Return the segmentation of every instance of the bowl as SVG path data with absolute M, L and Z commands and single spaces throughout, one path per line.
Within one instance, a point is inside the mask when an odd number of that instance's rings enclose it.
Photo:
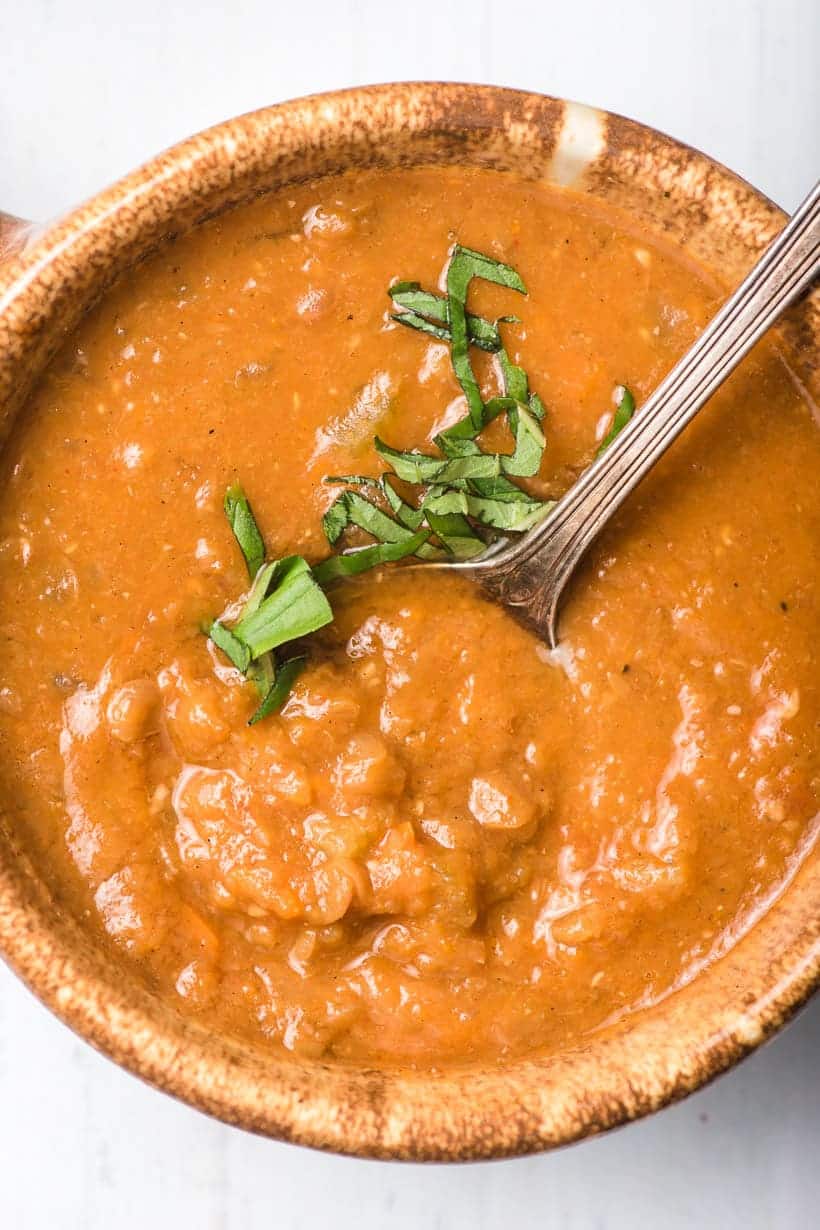
M 298 1060 L 217 1035 L 175 1013 L 99 948 L 78 920 L 60 908 L 5 817 L 0 814 L 0 950 L 6 961 L 52 1011 L 99 1050 L 149 1082 L 222 1120 L 268 1136 L 360 1156 L 421 1160 L 462 1160 L 516 1155 L 562 1145 L 636 1118 L 682 1097 L 737 1062 L 781 1026 L 820 982 L 820 859 L 815 848 L 762 918 L 723 958 L 673 995 L 552 1057 L 533 1056 L 500 1065 L 415 1073 Z M 0 423 L 4 436 L 33 383 L 68 331 L 117 276 L 169 238 L 234 204 L 286 183 L 348 168 L 453 162 L 502 169 L 573 187 L 630 212 L 642 226 L 659 231 L 734 285 L 785 222 L 782 211 L 717 162 L 639 123 L 556 98 L 476 85 L 412 83 L 357 89 L 292 101 L 228 121 L 174 147 L 45 229 L 0 214 Z M 781 343 L 798 378 L 816 391 L 820 305 L 816 293 L 791 312 L 780 328 Z

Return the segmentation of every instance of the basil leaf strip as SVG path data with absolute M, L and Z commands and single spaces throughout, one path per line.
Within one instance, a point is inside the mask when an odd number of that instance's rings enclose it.
M 349 522 L 347 506 L 344 496 L 340 496 L 326 511 L 322 519 L 322 527 L 328 542 L 331 547 L 335 546 Z
M 523 532 L 542 520 L 554 505 L 554 501 L 533 501 L 526 503 L 491 499 L 451 490 L 432 489 L 425 498 L 423 505 L 427 516 L 460 513 L 490 528 L 511 532 Z
M 358 549 L 339 555 L 332 555 L 314 568 L 314 575 L 319 584 L 323 586 L 342 578 L 352 576 L 383 564 L 399 560 L 415 553 L 425 544 L 429 536 L 428 531 L 420 531 L 402 542 L 385 542 Z
M 402 499 L 392 486 L 389 472 L 381 476 L 380 485 L 386 501 L 392 512 L 400 523 L 413 532 L 419 531 L 423 518 L 423 514 L 420 509 L 415 508 Z
M 273 685 L 276 676 L 275 655 L 270 652 L 263 655 L 251 663 L 247 672 L 247 677 L 255 686 L 260 696 L 264 698 L 268 693 Z
M 244 674 L 247 670 L 250 663 L 250 652 L 245 644 L 236 637 L 231 630 L 218 621 L 214 621 L 208 631 L 208 635 L 211 640 L 228 658 L 234 667 Z
M 630 420 L 635 411 L 635 403 L 633 395 L 626 387 L 622 385 L 622 394 L 615 413 L 611 427 L 603 439 L 596 453 L 596 458 L 601 456 Z
M 343 485 L 347 484 L 357 486 L 369 486 L 378 487 L 381 480 L 370 476 L 360 475 L 326 475 L 322 480 L 324 484 L 331 485 Z
M 501 349 L 503 343 L 496 327 L 497 322 L 518 322 L 518 318 L 511 316 L 501 316 L 495 324 L 479 317 L 473 317 L 467 314 L 467 325 L 470 343 L 485 352 L 496 353 Z M 447 326 L 434 323 L 415 312 L 392 313 L 390 319 L 398 323 L 430 335 L 443 342 L 449 343 L 451 339 L 451 331 Z
M 290 694 L 294 683 L 305 667 L 307 662 L 306 656 L 299 656 L 288 659 L 277 668 L 274 681 L 266 693 L 262 702 L 249 720 L 248 725 L 252 726 L 271 714 L 280 710 Z
M 447 461 L 414 451 L 402 452 L 394 449 L 386 444 L 377 436 L 374 440 L 375 451 L 391 465 L 397 477 L 403 481 L 419 485 L 433 481 Z
M 426 519 L 430 527 L 439 539 L 445 551 L 456 559 L 466 559 L 471 558 L 483 552 L 487 544 L 478 536 L 466 517 L 458 513 L 438 514 L 426 511 Z
M 438 325 L 411 311 L 391 314 L 390 319 L 402 325 L 430 335 L 443 342 L 450 342 L 450 331 L 446 326 Z
M 546 441 L 539 421 L 544 415 L 543 405 L 537 395 L 529 395 L 528 404 L 508 396 L 491 399 L 484 407 L 485 424 L 502 412 L 506 412 L 515 443 L 513 454 L 495 454 L 498 464 L 497 474 L 501 472 L 520 477 L 530 477 L 538 473 Z M 436 437 L 436 443 L 448 457 L 491 456 L 482 453 L 475 441 L 461 436 L 450 428 Z M 478 465 L 463 464 L 462 469 L 453 469 L 453 474 L 460 474 L 469 479 L 491 478 L 496 475 L 481 470 Z M 433 481 L 445 484 L 448 471 L 434 476 Z
M 271 593 L 261 601 L 257 609 L 248 616 L 244 616 L 233 629 L 234 635 L 247 645 L 252 657 L 256 658 L 279 645 L 317 630 L 333 620 L 333 612 L 308 563 L 301 556 L 291 556 L 277 562 L 275 575 L 278 583 Z
M 497 356 L 505 390 L 507 396 L 518 402 L 526 402 L 528 398 L 528 379 L 526 373 L 509 359 L 506 350 L 501 350 Z
M 406 542 L 412 535 L 412 531 L 399 523 L 383 511 L 355 492 L 350 491 L 345 494 L 350 522 L 369 533 L 381 542 Z
M 453 440 L 474 438 L 502 410 L 510 411 L 515 403 L 527 404 L 530 411 L 539 420 L 543 419 L 545 412 L 543 404 L 537 394 L 529 392 L 527 374 L 511 361 L 503 345 L 497 355 L 502 382 L 505 392 L 504 396 L 491 399 L 484 405 L 482 423 L 477 427 L 470 413 L 443 431 L 436 441 L 443 439 Z
M 546 410 L 540 397 L 537 393 L 530 391 L 528 399 L 528 406 L 530 411 L 541 423 L 544 419 L 546 414 Z
M 256 611 L 272 587 L 275 579 L 279 561 L 270 561 L 259 569 L 241 613 L 240 619 L 247 617 Z
M 446 297 L 422 290 L 418 282 L 396 283 L 388 292 L 391 299 L 406 311 L 390 316 L 396 322 L 429 333 L 443 341 L 450 341 L 448 301 Z M 498 327 L 498 323 L 520 323 L 518 317 L 506 315 L 493 322 L 467 312 L 466 323 L 470 342 L 486 352 L 498 352 L 501 348 L 502 342 Z
M 365 531 L 382 543 L 402 544 L 408 542 L 420 527 L 422 514 L 418 513 L 419 524 L 412 528 L 397 521 L 366 499 L 351 490 L 344 495 L 347 506 L 349 522 Z M 434 559 L 439 553 L 422 541 L 416 552 L 421 558 Z M 417 512 L 405 506 L 409 512 Z M 403 553 L 395 558 L 403 558 Z
M 265 546 L 249 502 L 241 486 L 235 484 L 228 488 L 225 495 L 223 507 L 231 528 L 245 560 L 250 579 L 253 580 L 265 559 Z
M 451 358 L 454 372 L 467 400 L 470 421 L 477 432 L 484 424 L 484 403 L 470 362 L 466 306 L 467 291 L 472 278 L 477 277 L 526 294 L 526 288 L 516 271 L 509 266 L 456 244 L 447 271 L 448 312 L 451 335 Z
M 333 507 L 339 507 L 338 524 L 344 518 L 345 527 L 354 524 L 382 542 L 399 543 L 405 542 L 420 529 L 424 514 L 405 502 L 392 487 L 389 481 L 390 475 L 385 473 L 380 480 L 355 476 L 352 481 L 358 486 L 375 486 L 383 494 L 388 505 L 395 514 L 395 519 L 367 499 L 352 491 L 344 492 Z M 422 542 L 416 553 L 420 558 L 429 559 L 439 558 L 442 552 Z
M 501 463 L 498 455 L 481 453 L 479 449 L 472 455 L 464 455 L 451 460 L 439 458 L 416 452 L 401 452 L 392 448 L 376 437 L 374 441 L 374 446 L 378 454 L 391 465 L 396 476 L 401 480 L 418 485 L 430 483 L 447 484 L 457 483 L 472 477 L 493 477 L 500 473 Z
M 475 494 L 488 498 L 510 502 L 537 504 L 537 500 L 507 478 L 502 475 L 498 477 L 486 479 L 469 479 L 466 487 Z M 470 455 L 481 453 L 476 440 L 447 437 L 444 433 L 436 438 L 436 442 L 445 454 L 451 457 Z M 510 456 L 500 455 L 500 461 L 503 468 L 517 460 L 514 454 Z M 510 399 L 495 399 L 499 402 L 506 402 Z M 540 450 L 537 461 L 540 467 Z M 493 403 L 487 403 L 489 408 Z
M 521 477 L 530 477 L 536 475 L 539 471 L 546 442 L 543 431 L 537 418 L 524 403 L 516 402 L 514 407 L 509 413 L 509 419 L 515 442 L 514 452 L 510 455 L 501 457 L 501 467 L 506 474 Z

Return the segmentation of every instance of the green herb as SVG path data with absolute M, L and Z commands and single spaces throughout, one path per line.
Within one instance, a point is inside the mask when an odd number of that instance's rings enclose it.
M 392 512 L 400 523 L 414 532 L 420 528 L 423 520 L 423 514 L 421 510 L 413 507 L 401 498 L 392 485 L 390 474 L 386 473 L 381 476 L 380 486 L 386 501 Z
M 276 678 L 277 673 L 275 656 L 273 652 L 268 652 L 250 663 L 246 673 L 248 680 L 253 683 L 260 697 L 265 698 L 270 691 Z
M 600 457 L 630 420 L 635 410 L 635 402 L 632 394 L 626 387 L 622 386 L 621 396 L 613 420 L 611 427 L 603 439 L 596 453 L 596 457 Z
M 224 509 L 253 581 L 238 621 L 231 628 L 217 620 L 210 625 L 208 636 L 234 666 L 253 682 L 263 700 L 251 720 L 252 724 L 282 706 L 303 664 L 302 657 L 291 658 L 277 667 L 273 651 L 280 646 L 314 632 L 332 620 L 332 610 L 310 567 L 301 556 L 292 556 L 266 563 L 264 545 L 245 493 L 235 485 L 225 494 Z
M 393 314 L 390 318 L 399 323 L 430 334 L 443 341 L 450 341 L 448 298 L 421 290 L 419 283 L 413 282 L 395 283 L 388 292 L 391 299 L 399 306 L 405 309 L 402 313 Z M 518 317 L 509 315 L 501 316 L 495 323 L 466 312 L 466 324 L 470 342 L 485 351 L 496 352 L 501 349 L 502 341 L 498 327 L 498 323 L 518 323 Z
M 476 494 L 509 502 L 524 502 L 534 504 L 538 501 L 504 475 L 487 479 L 472 479 L 468 487 Z M 479 446 L 475 440 L 454 438 L 441 435 L 436 440 L 443 452 L 449 457 L 471 455 L 480 452 Z M 528 441 L 511 456 L 501 455 L 502 466 L 509 472 L 515 472 L 515 468 L 528 469 L 537 460 L 538 464 L 535 473 L 540 466 L 540 453 L 525 464 L 525 449 L 529 447 Z M 544 433 L 538 434 L 533 430 L 532 434 L 539 445 Z M 525 430 L 524 425 L 519 425 L 518 431 Z
M 259 607 L 271 588 L 277 567 L 277 561 L 271 561 L 261 567 L 257 572 L 252 586 L 241 613 L 241 619 L 248 619 Z M 274 655 L 268 652 L 253 660 L 246 669 L 245 674 L 255 685 L 260 695 L 265 696 L 272 685 L 276 672 Z
M 235 537 L 244 557 L 250 578 L 252 581 L 265 559 L 265 549 L 263 540 L 249 503 L 242 488 L 233 484 L 227 491 L 224 500 L 224 510 Z
M 505 473 L 512 476 L 527 477 L 536 475 L 540 468 L 542 456 L 546 443 L 544 433 L 536 416 L 523 402 L 516 402 L 509 413 L 510 426 L 514 434 L 515 446 L 513 454 L 508 457 L 501 457 L 502 467 Z
M 469 559 L 481 554 L 486 548 L 486 542 L 478 535 L 465 515 L 458 513 L 450 513 L 438 514 L 427 508 L 425 512 L 426 521 L 441 543 L 443 548 L 448 554 L 457 559 Z
M 473 371 L 469 353 L 470 340 L 467 323 L 466 300 L 470 282 L 475 276 L 526 294 L 526 289 L 518 274 L 509 266 L 456 244 L 452 254 L 447 273 L 448 314 L 451 336 L 451 360 L 456 377 L 466 397 L 472 426 L 478 431 L 484 424 L 484 406 L 480 390 Z
M 451 460 L 429 456 L 418 452 L 402 452 L 392 449 L 376 436 L 374 446 L 377 453 L 392 466 L 393 471 L 398 478 L 408 483 L 422 485 L 427 483 L 454 484 L 472 478 L 492 477 L 501 472 L 501 458 L 497 455 L 478 452 L 472 455 L 458 457 Z
M 529 396 L 528 387 L 528 379 L 523 369 L 512 363 L 505 350 L 498 354 L 498 359 L 507 396 L 519 402 L 526 402 Z
M 378 494 L 382 495 L 399 522 L 414 532 L 419 528 L 422 518 L 420 512 L 405 502 L 392 486 L 390 473 L 385 473 L 378 479 L 367 476 L 325 476 L 323 482 L 330 485 L 346 485 L 371 488 Z M 331 544 L 337 540 L 339 535 L 350 522 L 349 503 L 344 493 L 330 508 L 323 519 L 323 525 L 326 535 L 330 541 L 329 529 L 336 535 Z
M 291 658 L 282 663 L 276 671 L 275 678 L 259 706 L 250 719 L 248 725 L 253 725 L 281 708 L 289 696 L 295 681 L 304 669 L 307 662 L 306 655 Z
M 389 475 L 385 474 L 381 480 L 357 477 L 353 480 L 358 487 L 367 486 L 374 488 L 384 498 L 394 515 L 390 515 L 376 504 L 353 491 L 345 491 L 333 504 L 323 520 L 332 522 L 334 533 L 339 526 L 346 528 L 350 525 L 360 528 L 383 544 L 407 544 L 420 528 L 424 514 L 404 502 L 390 484 Z M 399 554 L 382 558 L 378 553 L 362 558 L 353 571 L 363 571 L 365 566 L 364 559 L 373 559 L 372 567 L 414 553 L 423 559 L 434 559 L 441 553 L 426 545 L 426 538 L 422 538 L 413 551 L 403 551 Z M 333 479 L 334 482 L 351 480 Z
M 347 501 L 350 522 L 370 534 L 378 540 L 387 543 L 404 543 L 413 535 L 413 531 L 400 523 L 357 493 L 352 491 L 341 497 Z
M 423 506 L 427 514 L 442 515 L 457 513 L 475 519 L 480 525 L 507 532 L 523 532 L 539 522 L 554 507 L 554 501 L 509 501 L 473 495 L 451 489 L 432 488 L 425 498 Z
M 497 534 L 524 533 L 549 515 L 555 501 L 538 499 L 512 480 L 538 475 L 546 443 L 544 431 L 545 408 L 537 393 L 530 390 L 527 373 L 510 358 L 498 326 L 519 321 L 514 315 L 489 321 L 466 310 L 469 285 L 475 277 L 526 294 L 525 285 L 513 267 L 457 244 L 452 251 L 446 275 L 447 295 L 424 291 L 418 282 L 396 282 L 387 293 L 399 310 L 391 319 L 449 344 L 453 371 L 467 401 L 467 414 L 434 438 L 439 455 L 395 449 L 376 436 L 374 450 L 390 468 L 378 477 L 366 475 L 327 476 L 324 482 L 345 487 L 322 517 L 323 530 L 334 553 L 313 568 L 299 555 L 265 562 L 265 546 L 246 496 L 239 486 L 230 487 L 224 499 L 225 513 L 244 557 L 252 584 L 239 617 L 230 628 L 218 619 L 208 628 L 212 642 L 256 687 L 262 700 L 249 722 L 253 725 L 282 707 L 307 660 L 304 654 L 291 655 L 278 664 L 275 651 L 326 626 L 334 617 L 323 588 L 337 581 L 413 555 L 422 560 L 469 559 L 481 554 Z M 484 401 L 469 358 L 472 345 L 493 355 L 502 394 Z M 511 452 L 486 452 L 479 441 L 484 428 L 503 414 L 512 438 Z M 598 457 L 629 421 L 636 407 L 630 391 L 624 388 L 610 429 L 597 452 Z M 349 529 L 375 541 L 345 549 L 340 544 Z
M 396 561 L 417 553 L 420 547 L 427 542 L 429 534 L 423 530 L 401 542 L 384 542 L 354 550 L 342 554 L 332 555 L 315 567 L 314 572 L 316 579 L 322 586 L 339 579 L 349 577 L 383 564 Z
M 391 314 L 391 319 L 400 324 L 432 336 L 441 341 L 450 341 L 450 330 L 445 326 L 436 324 L 412 311 L 407 311 L 399 314 Z
M 232 630 L 234 636 L 247 646 L 253 659 L 263 654 L 287 642 L 304 636 L 331 622 L 333 617 L 331 608 L 310 567 L 301 556 L 292 556 L 277 562 L 271 575 L 271 588 L 255 610 L 241 618 Z
M 522 280 L 512 267 L 458 245 L 453 250 L 447 274 L 447 296 L 423 290 L 417 282 L 396 282 L 387 293 L 402 311 L 393 319 L 450 343 L 453 369 L 468 401 L 468 414 L 435 438 L 438 456 L 414 450 L 396 450 L 377 437 L 373 443 L 377 453 L 391 468 L 378 478 L 351 475 L 325 479 L 347 486 L 325 515 L 324 526 L 330 545 L 336 547 L 346 529 L 353 526 L 375 538 L 381 549 L 361 548 L 343 557 L 345 565 L 328 564 L 324 575 L 329 579 L 385 561 L 384 544 L 396 543 L 409 553 L 409 538 L 426 527 L 429 532 L 414 552 L 421 559 L 474 557 L 486 549 L 488 531 L 521 532 L 548 514 L 553 503 L 535 499 L 510 479 L 537 475 L 546 442 L 541 424 L 546 411 L 537 395 L 529 390 L 527 374 L 511 360 L 504 346 L 498 325 L 517 321 L 516 317 L 501 317 L 493 323 L 466 311 L 466 296 L 471 280 L 478 277 L 526 294 Z M 472 344 L 495 354 L 503 394 L 483 401 L 469 361 L 469 348 Z M 510 453 L 485 452 L 476 437 L 499 415 L 506 415 L 514 444 Z M 410 503 L 394 488 L 394 480 L 416 489 L 416 503 Z
M 349 523 L 346 502 L 341 499 L 334 502 L 323 516 L 322 522 L 323 530 L 331 547 L 335 545 Z M 339 481 L 355 481 L 350 479 Z
M 208 635 L 213 642 L 229 659 L 236 668 L 244 674 L 248 669 L 251 659 L 251 655 L 247 646 L 235 636 L 231 630 L 218 621 L 214 621 L 209 628 Z

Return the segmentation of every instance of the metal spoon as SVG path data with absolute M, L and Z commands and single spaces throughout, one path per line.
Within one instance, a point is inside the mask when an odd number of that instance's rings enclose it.
M 543 522 L 512 543 L 497 544 L 472 561 L 431 565 L 453 569 L 473 577 L 491 597 L 509 607 L 554 648 L 557 644 L 557 615 L 559 600 L 580 558 L 630 493 L 752 347 L 792 301 L 809 285 L 820 269 L 820 180 L 783 230 L 695 342 L 612 443 L 567 492 Z

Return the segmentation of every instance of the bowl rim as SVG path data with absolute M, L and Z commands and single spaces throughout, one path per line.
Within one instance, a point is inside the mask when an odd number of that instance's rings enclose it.
M 685 1096 L 742 1058 L 789 1019 L 820 984 L 820 864 L 812 851 L 768 910 L 725 956 L 698 976 L 702 1021 L 692 998 L 678 993 L 610 1032 L 586 1037 L 558 1057 L 527 1057 L 508 1064 L 428 1072 L 363 1068 L 262 1056 L 252 1045 L 212 1035 L 196 1022 L 182 1019 L 139 987 L 116 982 L 102 952 L 90 945 L 76 921 L 58 911 L 17 839 L 6 824 L 0 844 L 0 953 L 11 968 L 64 1023 L 117 1063 L 157 1087 L 222 1120 L 265 1135 L 353 1155 L 408 1160 L 467 1160 L 524 1154 L 564 1144 L 626 1122 Z M 374 108 L 398 107 L 404 120 L 422 108 L 453 107 L 463 121 L 465 108 L 477 107 L 490 131 L 501 124 L 505 108 L 580 106 L 563 100 L 495 86 L 439 82 L 402 82 L 333 91 L 269 106 L 216 125 L 171 147 L 30 237 L 24 249 L 0 267 L 0 324 L 12 320 L 4 341 L 25 339 L 26 313 L 51 311 L 68 274 L 104 231 L 126 245 L 147 201 L 160 197 L 156 220 L 161 229 L 179 213 L 179 201 L 203 178 L 221 176 L 229 188 L 233 159 L 245 156 L 242 143 L 271 128 L 295 145 L 323 125 L 330 132 L 352 114 L 367 130 Z M 716 161 L 647 126 L 609 112 L 595 111 L 607 124 L 615 142 L 642 137 L 711 177 L 757 209 L 750 250 L 762 248 L 786 216 L 770 201 Z

